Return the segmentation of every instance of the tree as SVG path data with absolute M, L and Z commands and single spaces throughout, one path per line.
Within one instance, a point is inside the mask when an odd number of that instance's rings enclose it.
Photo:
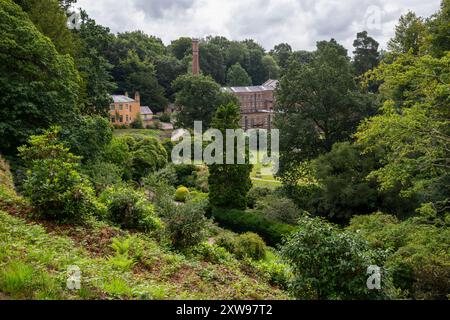
M 173 41 L 172 41 L 169 47 L 169 51 L 173 54 L 173 56 L 179 60 L 181 60 L 186 56 L 191 53 L 192 53 L 192 39 L 187 37 L 182 37 L 178 39 Z
M 134 92 L 139 91 L 141 98 L 141 104 L 146 105 L 155 110 L 161 110 L 167 105 L 168 101 L 165 97 L 163 88 L 159 84 L 157 79 L 154 65 L 149 59 L 141 60 L 136 52 L 132 51 L 129 51 L 126 57 L 119 62 L 115 69 L 116 76 L 116 80 L 118 84 L 118 89 L 123 95 L 123 92 Z
M 177 126 L 183 128 L 194 128 L 194 121 L 203 121 L 203 127 L 207 129 L 216 110 L 220 105 L 233 101 L 233 102 L 237 101 L 235 97 L 229 94 L 222 93 L 219 85 L 210 77 L 201 75 L 197 76 L 189 74 L 178 77 L 174 82 L 173 85 L 176 91 L 176 104 L 182 106 L 182 110 L 177 116 Z
M 441 8 L 439 12 L 431 17 L 428 23 L 428 39 L 430 43 L 430 51 L 436 56 L 440 57 L 444 55 L 446 51 L 450 51 L 450 30 L 449 26 L 450 16 L 450 0 L 443 0 L 441 4 Z
M 163 87 L 165 91 L 165 95 L 169 100 L 173 102 L 175 98 L 175 91 L 172 85 L 173 81 L 180 76 L 187 73 L 187 69 L 185 64 L 174 57 L 170 56 L 160 56 L 155 63 L 156 75 L 159 84 Z M 162 111 L 157 109 L 156 111 Z
M 353 67 L 354 67 L 356 75 L 360 76 L 368 71 L 373 69 L 378 66 L 379 62 L 380 55 L 378 51 L 379 43 L 369 36 L 366 30 L 358 33 L 356 38 L 353 44 L 355 51 L 353 51 L 354 55 Z
M 273 57 L 269 55 L 265 55 L 262 59 L 262 64 L 264 67 L 265 74 L 265 78 L 266 80 L 271 79 L 278 79 L 280 71 L 280 69 L 277 63 Z
M 361 120 L 370 114 L 372 110 L 372 100 L 368 97 L 357 92 L 349 59 L 345 53 L 345 49 L 334 41 L 320 42 L 311 62 L 303 64 L 293 60 L 278 85 L 275 124 L 283 133 L 280 137 L 280 176 L 287 182 L 296 184 L 300 174 L 298 170 L 301 164 L 329 151 L 334 143 L 348 140 Z
M 284 69 L 288 66 L 288 62 L 292 54 L 292 48 L 289 44 L 285 43 L 281 43 L 277 45 L 270 52 L 270 53 L 276 60 L 279 66 L 283 69 Z
M 20 7 L 8 0 L 0 2 L 0 28 L 1 32 L 0 43 L 0 85 L 2 92 L 0 104 L 5 107 L 0 108 L 0 151 L 7 154 L 15 154 L 17 146 L 24 144 L 29 136 L 38 133 L 54 124 L 63 124 L 72 122 L 74 117 L 79 113 L 78 102 L 80 86 L 80 78 L 71 57 L 58 54 L 50 39 L 40 33 Z
M 84 163 L 98 159 L 104 152 L 107 146 L 111 143 L 112 137 L 112 130 L 110 126 L 108 118 L 106 118 L 99 116 L 85 116 L 73 120 L 73 123 L 66 127 L 61 129 L 60 132 L 61 139 L 71 150 L 75 154 L 82 157 Z
M 109 107 L 112 101 L 110 95 L 117 87 L 111 74 L 113 67 L 107 60 L 106 53 L 114 42 L 114 38 L 109 29 L 96 24 L 95 20 L 89 18 L 86 13 L 82 10 L 82 21 L 80 29 L 77 33 L 80 41 L 79 52 L 76 56 L 76 63 L 84 82 L 83 89 L 83 103 L 82 112 L 85 114 L 97 114 L 105 116 L 109 114 Z
M 252 81 L 248 74 L 247 73 L 238 62 L 236 64 L 230 67 L 227 73 L 227 85 L 230 86 L 248 86 L 252 85 Z
M 220 47 L 214 44 L 210 43 L 206 43 L 202 42 L 199 49 L 200 51 L 200 66 L 201 70 L 204 75 L 211 76 L 218 84 L 225 85 L 225 66 L 223 52 Z
M 412 12 L 409 12 L 401 17 L 395 31 L 395 36 L 388 43 L 388 49 L 397 54 L 402 53 L 406 53 L 412 50 L 412 53 L 416 55 L 419 53 L 420 49 L 424 42 L 425 30 L 425 26 L 422 18 L 416 16 L 416 14 Z
M 450 52 L 441 58 L 435 58 L 428 55 L 416 56 L 411 52 L 399 55 L 393 63 L 382 63 L 379 68 L 372 72 L 371 77 L 384 83 L 379 87 L 383 103 L 380 114 L 365 121 L 360 127 L 356 135 L 358 141 L 364 148 L 365 152 L 380 148 L 386 152 L 380 162 L 381 167 L 369 175 L 379 181 L 381 190 L 390 190 L 397 185 L 401 186 L 402 195 L 408 196 L 414 193 L 421 195 L 422 202 L 431 202 L 438 212 L 448 212 L 450 171 L 450 154 L 448 146 L 450 139 L 450 115 L 449 111 L 450 95 L 448 88 L 450 84 L 450 72 L 448 66 L 450 62 Z
M 78 42 L 75 35 L 67 28 L 67 16 L 64 10 L 65 4 L 61 3 L 57 0 L 15 0 L 28 15 L 31 20 L 39 31 L 50 38 L 57 50 L 61 54 L 70 54 L 75 57 L 77 50 Z
M 208 178 L 209 186 L 209 199 L 212 206 L 223 208 L 246 209 L 247 205 L 247 195 L 252 186 L 250 175 L 253 166 L 249 164 L 237 164 L 237 149 L 234 141 L 234 156 L 235 154 L 234 164 L 226 164 L 226 141 L 224 141 L 223 150 L 223 164 L 213 164 L 208 166 L 210 174 Z M 235 104 L 230 103 L 219 107 L 216 112 L 212 123 L 212 127 L 221 131 L 224 137 L 227 129 L 236 129 L 240 128 L 240 114 L 239 107 Z

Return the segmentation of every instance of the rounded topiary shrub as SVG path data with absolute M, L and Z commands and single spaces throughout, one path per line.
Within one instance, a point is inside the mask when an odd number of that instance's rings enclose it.
M 236 245 L 235 252 L 236 256 L 240 258 L 250 258 L 254 260 L 260 260 L 266 257 L 266 245 L 264 241 L 260 236 L 256 234 L 251 232 L 246 233 L 242 234 L 237 237 L 235 245 Z
M 107 189 L 101 194 L 100 199 L 107 207 L 109 220 L 117 224 L 123 228 L 135 229 L 145 231 L 150 231 L 159 229 L 163 226 L 160 220 L 155 214 L 153 205 L 148 201 L 143 193 L 127 186 L 115 186 Z
M 188 188 L 184 187 L 185 186 L 181 186 L 176 190 L 175 195 L 175 201 L 181 202 L 185 202 L 190 193 Z

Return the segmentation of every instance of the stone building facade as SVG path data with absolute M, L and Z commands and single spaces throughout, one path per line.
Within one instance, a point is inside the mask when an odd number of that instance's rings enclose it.
M 278 82 L 275 80 L 269 80 L 260 86 L 234 87 L 226 87 L 222 88 L 222 92 L 228 92 L 236 95 L 239 100 L 241 115 L 241 126 L 243 130 L 254 129 L 265 129 L 270 130 L 272 126 L 274 111 L 275 96 L 274 93 Z

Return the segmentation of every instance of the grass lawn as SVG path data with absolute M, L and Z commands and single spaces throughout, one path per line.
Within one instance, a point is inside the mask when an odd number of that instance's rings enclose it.
M 158 137 L 159 136 L 161 132 L 160 130 L 148 129 L 115 129 L 113 132 L 115 136 L 119 136 L 133 134 L 137 134 L 149 136 Z

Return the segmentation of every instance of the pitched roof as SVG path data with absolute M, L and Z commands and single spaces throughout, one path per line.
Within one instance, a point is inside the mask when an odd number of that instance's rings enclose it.
M 149 107 L 147 106 L 142 106 L 141 105 L 140 110 L 141 115 L 152 115 L 153 113 Z
M 114 103 L 123 103 L 136 102 L 135 100 L 131 98 L 124 95 L 111 95 L 112 99 L 113 99 Z
M 267 80 L 263 85 L 259 86 L 254 86 L 234 87 L 223 87 L 221 90 L 224 92 L 236 93 L 255 92 L 271 91 L 275 89 L 278 82 L 277 80 Z

